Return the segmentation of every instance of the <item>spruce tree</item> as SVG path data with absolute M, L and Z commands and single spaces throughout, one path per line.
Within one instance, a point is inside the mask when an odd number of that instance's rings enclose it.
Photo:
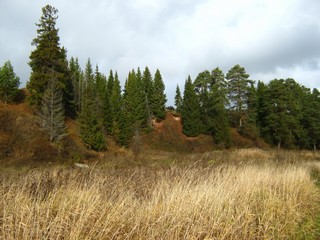
M 10 62 L 11 61 L 8 61 L 4 63 L 4 64 L 0 69 L 0 98 L 5 104 L 14 100 L 18 93 L 19 89 L 20 81 L 19 77 L 17 77 Z
M 205 133 L 209 133 L 209 116 L 208 118 L 209 112 L 209 104 L 210 106 L 209 97 L 209 84 L 212 80 L 211 81 L 211 76 L 210 71 L 206 70 L 198 74 L 194 82 L 195 92 L 197 93 L 198 99 L 200 106 L 200 114 L 201 124 L 200 126 L 201 132 Z
M 66 116 L 73 118 L 77 117 L 76 116 L 76 111 L 75 94 L 75 90 L 73 86 L 73 82 L 72 80 L 71 73 L 69 70 L 69 64 L 67 58 L 67 50 L 63 47 L 62 46 L 61 53 L 61 70 L 64 74 L 62 85 L 61 84 L 63 91 L 63 100 L 65 111 Z
M 137 75 L 133 69 L 131 72 L 129 72 L 128 78 L 125 85 L 124 94 L 124 105 L 125 111 L 128 117 L 128 120 L 131 124 L 133 128 L 140 127 L 145 127 L 147 123 L 148 117 L 147 109 L 145 100 L 145 96 L 141 79 L 141 76 L 138 70 L 138 74 Z
M 142 78 L 142 83 L 144 90 L 144 94 L 147 111 L 147 115 L 149 120 L 149 123 L 151 123 L 152 113 L 153 115 L 152 106 L 152 98 L 154 90 L 154 85 L 153 81 L 152 76 L 148 67 L 145 67 Z
M 152 100 L 153 102 L 152 106 L 153 114 L 156 119 L 163 120 L 165 119 L 165 106 L 167 99 L 166 100 L 165 90 L 165 86 L 161 75 L 159 70 L 157 68 L 156 74 L 155 72 L 154 80 L 153 95 Z
M 80 126 L 80 133 L 82 140 L 86 143 L 88 147 L 94 150 L 99 151 L 105 148 L 105 138 L 103 132 L 103 121 L 101 118 L 101 114 L 99 111 L 99 107 L 96 102 L 99 95 L 95 78 L 90 60 L 88 59 L 85 70 L 84 75 L 84 86 L 83 99 L 82 104 L 81 111 L 78 117 L 78 121 Z
M 69 71 L 72 84 L 72 86 L 74 93 L 74 100 L 75 110 L 76 112 L 80 112 L 81 108 L 81 104 L 83 92 L 83 80 L 82 71 L 79 64 L 78 59 L 79 58 L 74 59 L 72 56 L 69 62 Z
M 123 110 L 122 104 L 121 88 L 120 83 L 117 72 L 115 74 L 113 86 L 110 98 L 110 107 L 112 118 L 112 125 L 111 131 L 112 135 L 118 144 L 119 142 L 120 144 L 120 123 L 122 119 L 121 119 L 123 114 L 121 114 Z
M 49 136 L 50 142 L 62 140 L 66 135 L 66 128 L 64 120 L 65 117 L 63 101 L 63 94 L 61 88 L 59 88 L 58 82 L 54 78 L 49 80 L 48 85 L 44 93 L 42 100 L 41 114 L 40 114 L 42 121 L 42 126 L 45 131 Z
M 182 98 L 180 89 L 178 85 L 177 85 L 176 89 L 175 100 L 176 112 L 180 113 L 181 112 L 182 102 Z
M 58 10 L 47 4 L 42 10 L 42 15 L 40 19 L 40 23 L 36 24 L 38 28 L 37 32 L 38 36 L 34 39 L 32 43 L 36 48 L 31 52 L 29 64 L 32 70 L 30 78 L 27 84 L 27 88 L 29 92 L 29 103 L 37 107 L 40 107 L 42 102 L 42 97 L 50 79 L 54 79 L 58 82 L 57 86 L 63 90 L 63 94 L 65 97 L 67 89 L 66 74 L 67 69 L 66 66 L 66 57 L 65 59 L 66 52 L 60 46 L 60 39 L 58 35 L 58 30 L 56 27 L 56 23 Z
M 200 125 L 200 107 L 194 87 L 190 76 L 189 76 L 185 83 L 183 102 L 181 110 L 182 119 L 183 127 L 183 132 L 186 136 L 193 137 L 198 136 L 201 132 L 199 127 Z
M 220 68 L 215 68 L 211 73 L 211 81 L 209 84 L 209 104 L 208 119 L 209 117 L 208 126 L 210 132 L 214 138 L 215 143 L 220 144 L 225 144 L 227 147 L 230 143 L 229 122 L 226 107 L 228 103 L 227 94 L 227 85 L 224 74 Z

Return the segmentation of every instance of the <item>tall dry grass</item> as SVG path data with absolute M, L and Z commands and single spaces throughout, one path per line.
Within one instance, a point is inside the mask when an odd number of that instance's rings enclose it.
M 95 169 L 83 170 L 55 167 L 48 169 L 31 170 L 24 173 L 1 173 L 1 186 L 0 239 L 152 239 L 294 239 L 310 237 L 315 229 L 315 217 L 319 214 L 320 194 L 310 175 L 310 166 L 315 167 L 312 163 L 301 163 L 275 164 L 266 157 L 265 164 L 224 164 L 205 167 L 172 167 L 164 169 L 140 168 L 122 170 L 110 169 Z M 251 152 L 254 156 L 265 153 Z

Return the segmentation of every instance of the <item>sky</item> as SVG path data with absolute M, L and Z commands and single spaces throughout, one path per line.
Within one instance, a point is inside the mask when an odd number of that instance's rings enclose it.
M 30 54 L 34 47 L 30 44 L 37 35 L 35 24 L 39 22 L 42 13 L 41 9 L 48 3 L 58 9 L 57 29 L 59 28 L 60 44 L 67 49 L 68 58 L 77 56 L 83 70 L 89 57 L 93 65 L 98 65 L 101 72 L 108 75 L 110 70 L 117 71 L 122 85 L 130 70 L 140 67 L 142 71 L 147 65 L 153 74 L 159 68 L 166 86 L 167 105 L 174 105 L 174 97 L 177 83 L 183 91 L 185 79 L 190 75 L 193 80 L 200 72 L 220 67 L 225 73 L 237 63 L 244 67 L 252 80 L 268 82 L 276 78 L 292 78 L 309 88 L 320 88 L 320 0 L 158 0 L 52 0 L 48 1 L 36 0 L 0 0 L 0 66 L 10 59 L 16 73 L 20 77 L 23 87 L 29 79 L 31 69 L 28 64 Z

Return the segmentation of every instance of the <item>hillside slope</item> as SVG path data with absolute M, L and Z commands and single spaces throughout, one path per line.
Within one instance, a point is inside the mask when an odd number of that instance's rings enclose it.
M 88 150 L 84 144 L 80 139 L 76 122 L 70 119 L 66 120 L 68 135 L 62 144 L 58 145 L 50 143 L 47 135 L 41 130 L 38 119 L 31 109 L 23 100 L 20 104 L 6 105 L 0 102 L 0 161 L 5 159 L 8 162 L 33 161 L 40 162 L 79 160 L 94 158 L 101 155 L 93 151 Z M 166 120 L 159 122 L 153 121 L 153 130 L 147 133 L 141 134 L 141 141 L 144 149 L 150 149 L 166 151 L 193 152 L 203 152 L 210 151 L 219 147 L 215 145 L 211 136 L 203 135 L 196 137 L 187 137 L 183 134 L 182 129 L 181 119 L 170 111 L 166 111 Z M 239 135 L 236 130 L 232 129 L 230 131 L 234 147 L 253 147 L 258 145 L 258 144 Z M 112 139 L 108 137 L 107 143 L 109 150 L 102 155 L 117 151 L 120 147 L 116 145 Z

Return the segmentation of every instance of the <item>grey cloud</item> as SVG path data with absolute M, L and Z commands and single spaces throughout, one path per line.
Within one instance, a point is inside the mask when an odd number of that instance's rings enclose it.
M 255 77 L 270 77 L 274 74 L 295 74 L 305 83 L 320 76 L 319 69 L 320 50 L 318 46 L 320 41 L 320 16 L 317 11 L 320 7 L 320 2 L 316 0 L 303 1 L 299 0 L 295 1 L 296 5 L 291 16 L 287 18 L 281 18 L 277 24 L 269 26 L 270 19 L 264 19 L 262 29 L 253 27 L 260 13 L 264 13 L 264 3 L 260 5 L 250 0 L 247 9 L 240 11 L 233 6 L 233 2 L 218 9 L 220 5 L 212 0 L 194 1 L 190 0 L 180 1 L 163 0 L 159 1 L 127 0 L 120 1 L 114 0 L 103 1 L 75 0 L 68 1 L 58 0 L 53 0 L 49 2 L 59 10 L 59 18 L 57 24 L 60 30 L 61 44 L 67 48 L 69 57 L 78 57 L 83 68 L 88 57 L 106 74 L 112 69 L 118 71 L 120 79 L 123 83 L 129 70 L 133 68 L 148 66 L 153 73 L 159 68 L 163 76 L 169 101 L 168 104 L 173 105 L 174 91 L 178 83 L 182 89 L 186 78 L 190 74 L 194 80 L 198 73 L 206 69 L 210 70 L 219 66 L 226 72 L 236 64 L 240 64 L 246 68 L 248 73 Z M 38 1 L 0 0 L 0 19 L 2 23 L 0 27 L 0 64 L 9 59 L 11 60 L 17 73 L 25 84 L 28 79 L 30 70 L 27 64 L 32 47 L 31 42 L 36 35 L 36 28 L 35 23 L 39 20 L 44 2 Z M 237 31 L 241 24 L 246 24 L 243 32 L 238 32 L 240 39 L 229 40 L 233 35 L 233 31 Z M 211 7 L 216 9 L 205 9 L 204 7 Z M 258 9 L 257 14 L 251 13 Z M 262 33 L 263 37 L 255 36 Z M 307 77 L 303 78 L 303 71 Z

